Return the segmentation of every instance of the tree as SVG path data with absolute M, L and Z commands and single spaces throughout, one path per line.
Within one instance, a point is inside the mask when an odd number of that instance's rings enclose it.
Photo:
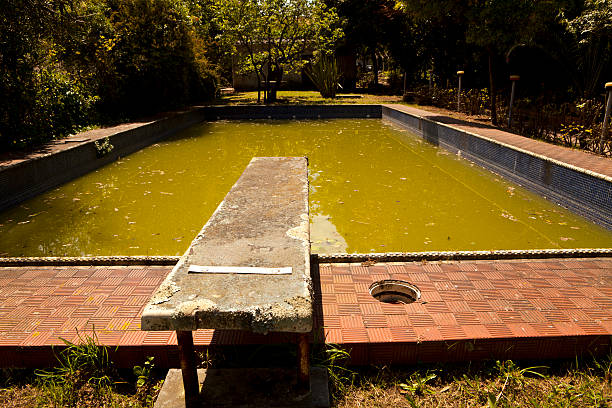
M 70 69 L 70 64 L 62 59 L 66 49 L 81 16 L 82 9 L 67 1 L 29 0 L 3 0 L 0 7 L 0 150 L 19 148 L 73 132 L 86 123 L 96 98 L 91 89 L 87 89 L 80 80 L 80 74 Z
M 355 51 L 362 53 L 365 57 L 369 56 L 372 60 L 372 66 L 374 85 L 378 85 L 378 55 L 381 50 L 388 42 L 387 29 L 390 23 L 394 8 L 394 2 L 390 0 L 337 0 L 337 6 L 340 14 L 345 20 L 346 44 Z
M 21 148 L 34 145 L 75 132 L 84 126 L 149 114 L 212 98 L 215 90 L 215 78 L 202 46 L 207 40 L 205 23 L 198 23 L 209 14 L 207 1 L 197 5 L 195 0 L 0 0 L 0 150 Z
M 324 52 L 332 50 L 336 42 L 342 35 L 337 14 L 334 9 L 326 7 L 321 0 L 215 0 L 216 22 L 220 29 L 220 37 L 228 54 L 233 55 L 241 73 L 253 73 L 257 76 L 258 90 L 258 102 L 261 101 L 261 92 L 263 83 L 264 102 L 273 102 L 276 98 L 276 92 L 282 80 L 283 73 L 297 70 L 305 65 L 304 55 L 313 50 Z
M 602 77 L 604 73 L 609 74 L 612 70 L 612 0 L 586 0 L 584 9 L 581 14 L 574 18 L 565 20 L 569 33 L 571 33 L 574 44 L 572 55 L 575 62 L 572 66 L 576 69 L 572 76 L 578 81 L 577 85 L 584 96 L 591 96 L 600 92 L 602 84 L 606 79 Z
M 482 49 L 486 54 L 488 63 L 491 118 L 493 124 L 497 124 L 495 70 L 495 60 L 501 55 L 505 54 L 514 46 L 521 43 L 530 43 L 545 28 L 548 20 L 557 18 L 559 10 L 560 2 L 552 0 L 546 1 L 486 0 L 479 0 L 467 2 L 459 0 L 402 0 L 401 3 L 405 11 L 418 18 L 428 21 L 453 21 L 466 27 L 465 32 L 466 42 Z

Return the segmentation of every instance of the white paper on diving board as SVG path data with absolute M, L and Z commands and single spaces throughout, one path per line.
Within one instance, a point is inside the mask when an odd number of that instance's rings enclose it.
M 207 266 L 193 265 L 193 264 L 189 266 L 188 273 L 212 273 L 235 274 L 249 274 L 272 275 L 277 275 L 292 274 L 292 267 L 278 267 L 274 268 L 260 267 L 249 267 L 227 266 Z

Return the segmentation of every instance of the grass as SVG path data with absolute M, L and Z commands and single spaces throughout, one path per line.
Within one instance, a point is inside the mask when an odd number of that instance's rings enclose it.
M 336 98 L 323 98 L 318 91 L 278 91 L 276 105 L 305 104 L 305 105 L 320 104 L 373 104 L 402 103 L 402 97 L 398 95 L 352 94 L 345 94 L 339 93 Z M 238 92 L 236 93 L 222 96 L 214 103 L 229 105 L 248 105 L 257 104 L 257 92 Z
M 427 365 L 404 368 L 375 367 L 359 370 L 353 384 L 346 383 L 333 391 L 334 401 L 332 406 L 339 408 L 377 407 L 491 407 L 612 407 L 612 392 L 611 381 L 612 355 L 602 359 L 578 359 L 571 361 L 557 361 L 534 364 L 530 363 L 519 364 L 510 360 L 475 363 Z
M 151 407 L 160 388 L 161 383 L 154 373 L 154 364 L 152 358 L 147 359 L 143 366 L 135 366 L 132 373 L 121 372 L 115 369 L 110 357 L 108 348 L 100 345 L 94 332 L 93 336 L 79 337 L 79 342 L 75 344 L 64 340 L 66 347 L 56 355 L 59 364 L 50 369 L 28 370 L 4 369 L 0 374 L 0 407 L 86 407 L 90 408 L 105 407 L 131 407 L 138 408 Z
M 388 407 L 481 407 L 492 408 L 505 407 L 612 407 L 612 353 L 604 358 L 579 358 L 568 360 L 541 362 L 492 361 L 398 367 L 383 367 L 353 368 L 346 365 L 350 358 L 349 352 L 335 345 L 327 345 L 315 351 L 312 364 L 328 369 L 333 408 Z M 77 344 L 66 342 L 66 347 L 57 354 L 58 364 L 54 368 L 42 370 L 3 369 L 0 373 L 0 407 L 131 407 L 138 408 L 151 407 L 162 384 L 158 372 L 156 376 L 153 357 L 148 359 L 140 366 L 135 366 L 131 372 L 121 372 L 114 367 L 107 347 L 99 345 L 95 334 L 91 337 L 82 337 Z M 248 360 L 260 367 L 263 361 L 252 361 L 244 355 L 237 360 L 231 354 L 226 356 L 202 355 L 205 366 L 229 365 L 241 366 Z M 256 350 L 254 354 L 264 359 L 271 356 L 267 350 Z M 295 358 L 288 358 L 283 347 L 278 357 L 294 363 Z

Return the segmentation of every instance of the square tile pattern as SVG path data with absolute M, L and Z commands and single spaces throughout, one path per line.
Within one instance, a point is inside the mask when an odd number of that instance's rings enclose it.
M 570 354 L 588 348 L 609 346 L 612 333 L 612 258 L 554 259 L 544 260 L 384 263 L 367 266 L 360 264 L 323 264 L 313 268 L 315 329 L 313 339 L 342 345 L 351 350 L 353 363 L 363 363 L 432 361 L 488 357 L 502 350 L 513 350 L 513 357 Z M 94 328 L 100 342 L 117 348 L 136 359 L 158 352 L 175 355 L 176 336 L 173 331 L 146 332 L 140 331 L 140 316 L 148 299 L 172 268 L 167 266 L 96 266 L 90 267 L 0 267 L 0 366 L 40 361 L 38 353 L 51 353 L 50 345 L 62 345 L 62 338 L 76 343 L 82 335 L 91 335 Z M 197 346 L 284 343 L 294 341 L 293 335 L 278 333 L 265 336 L 241 331 L 199 330 L 193 334 Z M 404 279 L 420 288 L 422 295 L 417 302 L 405 305 L 381 303 L 369 295 L 369 285 L 380 279 Z

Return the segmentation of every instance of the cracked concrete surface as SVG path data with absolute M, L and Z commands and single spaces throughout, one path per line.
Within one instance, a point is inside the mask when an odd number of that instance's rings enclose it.
M 310 332 L 312 328 L 312 292 L 310 272 L 310 260 L 307 159 L 295 157 L 254 158 L 177 264 L 153 296 L 143 312 L 141 323 L 143 330 L 194 330 L 202 328 L 248 330 L 260 333 L 272 331 L 293 332 Z M 293 267 L 293 272 L 288 275 L 218 274 L 187 273 L 191 264 L 208 266 Z

